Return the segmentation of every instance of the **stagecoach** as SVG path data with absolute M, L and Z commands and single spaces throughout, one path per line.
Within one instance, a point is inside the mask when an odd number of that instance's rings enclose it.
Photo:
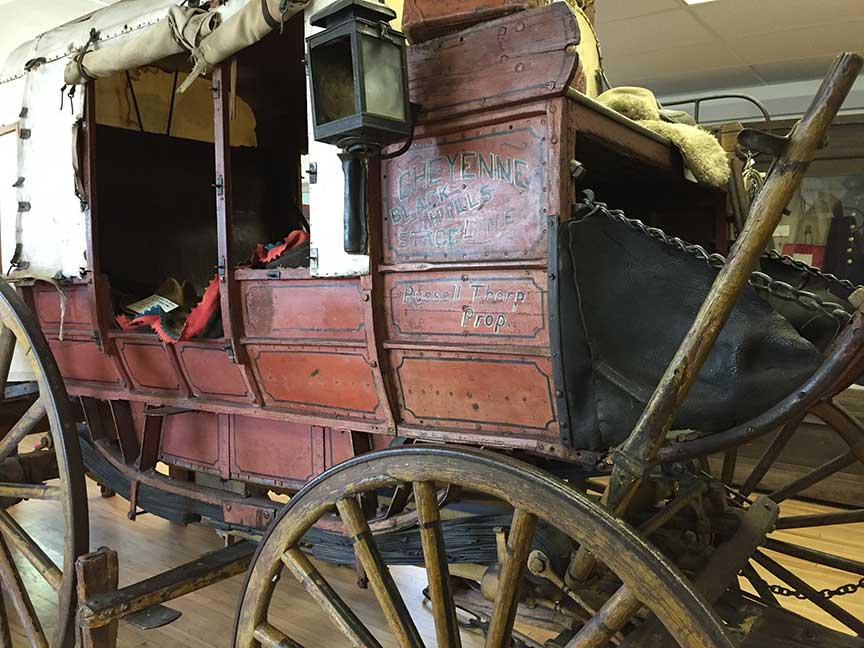
M 864 319 L 856 286 L 763 249 L 862 66 L 856 54 L 841 55 L 805 116 L 786 138 L 749 130 L 740 141 L 775 161 L 730 252 L 730 194 L 689 177 L 679 151 L 669 140 L 593 100 L 602 77 L 585 2 L 406 2 L 399 14 L 412 45 L 394 26 L 397 12 L 375 1 L 257 0 L 201 3 L 172 0 L 124 0 L 30 41 L 14 52 L 0 74 L 2 260 L 8 275 L 0 285 L 0 373 L 5 391 L 0 471 L 1 645 L 113 647 L 119 622 L 166 623 L 176 617 L 163 603 L 245 571 L 231 642 L 239 648 L 314 645 L 318 626 L 291 638 L 280 629 L 280 583 L 296 579 L 328 622 L 356 646 L 536 645 L 535 627 L 560 648 L 614 646 L 863 646 L 864 622 L 846 609 L 840 595 L 856 592 L 864 563 L 771 537 L 775 530 L 861 522 L 860 510 L 805 517 L 783 514 L 783 502 L 864 457 L 864 428 L 831 400 L 861 376 L 864 353 Z M 104 548 L 89 554 L 86 475 L 127 500 L 130 521 L 145 512 L 179 524 L 207 524 L 232 541 L 195 561 L 118 590 L 117 552 Z M 839 457 L 776 489 L 759 487 L 807 414 L 825 420 L 846 444 Z M 350 567 L 381 608 L 387 628 L 372 628 L 321 573 L 325 561 Z M 389 565 L 425 566 L 432 631 L 421 634 L 393 580 Z M 841 570 L 853 584 L 822 592 L 776 559 L 777 553 Z M 852 632 L 843 634 L 783 609 L 783 594 L 810 600 Z M 736 448 L 766 435 L 775 435 L 750 476 L 735 478 Z M 62 548 L 28 514 L 39 506 L 64 530 Z

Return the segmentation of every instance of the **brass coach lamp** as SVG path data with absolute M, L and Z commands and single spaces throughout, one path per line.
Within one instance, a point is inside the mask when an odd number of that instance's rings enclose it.
M 312 115 L 315 140 L 339 146 L 345 175 L 345 204 L 344 247 L 349 254 L 365 254 L 367 250 L 366 203 L 367 162 L 370 158 L 379 157 L 384 147 L 410 138 L 412 130 L 411 108 L 408 89 L 405 36 L 388 25 L 396 16 L 396 12 L 380 2 L 371 0 L 340 0 L 312 16 L 311 25 L 324 29 L 307 39 L 307 59 L 311 83 Z

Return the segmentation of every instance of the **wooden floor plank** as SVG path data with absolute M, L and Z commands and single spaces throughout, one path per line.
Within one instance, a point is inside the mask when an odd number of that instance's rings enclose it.
M 221 541 L 212 530 L 201 527 L 181 527 L 148 515 L 131 522 L 126 519 L 128 505 L 122 498 L 102 499 L 92 483 L 89 492 L 92 546 L 106 545 L 120 551 L 120 586 L 137 581 L 221 547 Z M 229 648 L 233 618 L 242 583 L 242 575 L 173 602 L 169 605 L 182 612 L 184 617 L 171 625 L 151 631 L 142 631 L 126 624 L 120 626 L 119 648 Z M 311 599 L 293 578 L 283 578 L 277 595 L 283 604 L 270 621 L 308 648 L 325 648 L 344 643 L 338 630 L 322 617 Z M 357 589 L 354 570 L 316 563 L 329 582 L 351 604 L 385 648 L 395 645 L 389 636 L 386 623 L 371 592 Z M 792 530 L 773 534 L 777 538 L 860 560 L 864 523 L 854 525 Z M 56 502 L 30 501 L 11 510 L 21 525 L 46 547 L 47 554 L 59 564 L 62 560 L 62 527 Z M 434 645 L 435 630 L 432 615 L 422 604 L 422 590 L 425 586 L 423 569 L 395 567 L 391 570 L 422 636 L 428 645 Z M 816 588 L 833 587 L 853 579 L 849 575 L 768 552 L 772 557 L 793 569 L 802 568 L 802 573 Z M 22 573 L 48 632 L 50 626 L 46 614 L 57 601 L 54 593 L 41 577 L 21 559 Z M 790 501 L 783 506 L 785 515 L 813 514 L 832 509 L 813 504 Z M 807 602 L 788 600 L 790 609 L 821 621 L 827 617 Z M 852 613 L 864 617 L 864 591 L 842 599 Z M 474 648 L 484 645 L 480 634 L 469 634 L 463 640 L 464 648 Z M 14 641 L 19 645 L 21 637 L 13 615 L 10 619 Z M 541 632 L 534 635 L 541 643 L 551 635 Z

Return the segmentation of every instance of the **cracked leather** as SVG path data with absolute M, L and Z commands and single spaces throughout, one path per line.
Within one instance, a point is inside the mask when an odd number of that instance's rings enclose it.
M 559 307 L 563 334 L 564 377 L 571 420 L 574 447 L 596 450 L 612 447 L 627 438 L 667 366 L 690 327 L 718 272 L 701 260 L 666 245 L 609 218 L 593 217 L 562 223 L 559 235 L 561 291 Z M 673 428 L 717 432 L 746 421 L 771 407 L 801 385 L 823 361 L 822 352 L 748 285 L 743 292 L 675 420 Z

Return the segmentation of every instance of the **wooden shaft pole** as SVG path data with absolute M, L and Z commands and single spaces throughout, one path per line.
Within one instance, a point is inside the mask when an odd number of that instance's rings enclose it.
M 617 511 L 623 511 L 644 476 L 647 464 L 653 460 L 672 425 L 676 412 L 686 397 L 750 276 L 769 238 L 773 234 L 785 208 L 798 188 L 827 131 L 861 70 L 862 58 L 853 52 L 839 57 L 831 71 L 823 82 L 811 106 L 790 134 L 785 152 L 774 164 L 763 187 L 752 206 L 750 216 L 725 265 L 721 270 L 687 335 L 673 358 L 630 436 L 619 449 L 610 486 L 609 504 Z
M 101 548 L 95 552 L 79 557 L 75 565 L 77 581 L 77 590 L 79 602 L 99 595 L 110 595 L 117 591 L 119 575 L 118 553 L 105 547 Z M 91 628 L 81 624 L 80 629 L 80 641 L 82 648 L 116 648 L 119 624 L 116 619 L 111 622 L 98 628 Z

